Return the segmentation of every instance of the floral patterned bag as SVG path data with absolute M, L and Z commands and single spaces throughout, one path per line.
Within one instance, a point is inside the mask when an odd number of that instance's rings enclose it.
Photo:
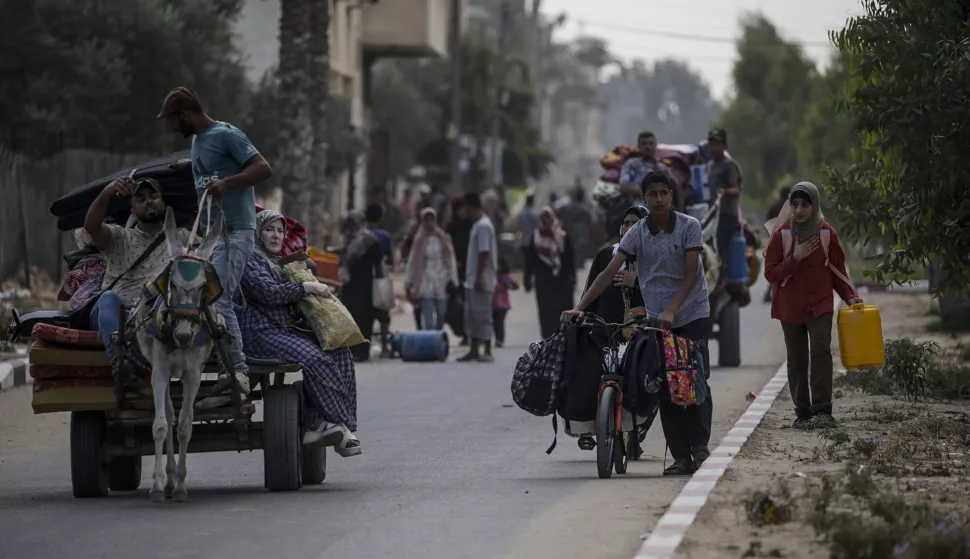
M 696 345 L 694 341 L 675 335 L 666 330 L 662 336 L 665 372 L 669 392 L 672 403 L 683 406 L 697 405 L 699 401 L 698 394 L 698 358 Z

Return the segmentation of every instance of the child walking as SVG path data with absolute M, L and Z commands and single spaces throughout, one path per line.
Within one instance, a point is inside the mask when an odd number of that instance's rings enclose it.
M 520 285 L 511 277 L 508 262 L 504 257 L 499 257 L 498 270 L 496 286 L 492 298 L 492 306 L 495 340 L 496 347 L 503 347 L 505 339 L 505 322 L 506 316 L 511 307 L 509 294 L 509 290 L 518 290 Z
M 831 351 L 831 341 L 834 302 L 833 289 L 849 304 L 863 303 L 852 283 L 847 277 L 844 253 L 835 230 L 825 220 L 820 205 L 820 196 L 816 185 L 801 181 L 793 187 L 786 203 L 777 218 L 765 224 L 771 235 L 765 256 L 765 276 L 772 288 L 771 317 L 781 322 L 787 351 L 787 369 L 790 390 L 796 414 L 792 428 L 833 427 L 836 423 L 832 415 L 833 361 Z

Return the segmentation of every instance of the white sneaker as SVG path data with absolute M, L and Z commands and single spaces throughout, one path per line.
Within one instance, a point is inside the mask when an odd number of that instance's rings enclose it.
M 302 441 L 304 445 L 315 447 L 316 446 L 334 446 L 340 444 L 344 437 L 343 432 L 343 427 L 339 425 L 323 422 L 317 429 L 305 432 Z

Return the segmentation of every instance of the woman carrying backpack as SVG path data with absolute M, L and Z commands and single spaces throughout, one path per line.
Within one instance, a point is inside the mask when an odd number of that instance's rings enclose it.
M 765 277 L 771 285 L 773 295 L 771 311 L 772 318 L 781 321 L 787 350 L 787 365 L 789 385 L 796 413 L 793 428 L 832 427 L 835 423 L 832 412 L 833 361 L 831 351 L 831 338 L 834 302 L 833 289 L 849 304 L 862 303 L 861 299 L 847 276 L 844 253 L 835 230 L 825 220 L 820 205 L 820 196 L 816 185 L 801 181 L 793 187 L 786 203 L 776 220 L 765 223 L 768 230 L 773 231 L 765 255 Z

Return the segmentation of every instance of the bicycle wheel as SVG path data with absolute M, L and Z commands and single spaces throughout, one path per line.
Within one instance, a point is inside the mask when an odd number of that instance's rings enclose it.
M 615 441 L 616 427 L 615 421 L 618 395 L 616 388 L 612 386 L 607 386 L 602 390 L 597 415 L 597 465 L 599 477 L 603 479 L 610 478 L 613 472 L 616 440 Z

